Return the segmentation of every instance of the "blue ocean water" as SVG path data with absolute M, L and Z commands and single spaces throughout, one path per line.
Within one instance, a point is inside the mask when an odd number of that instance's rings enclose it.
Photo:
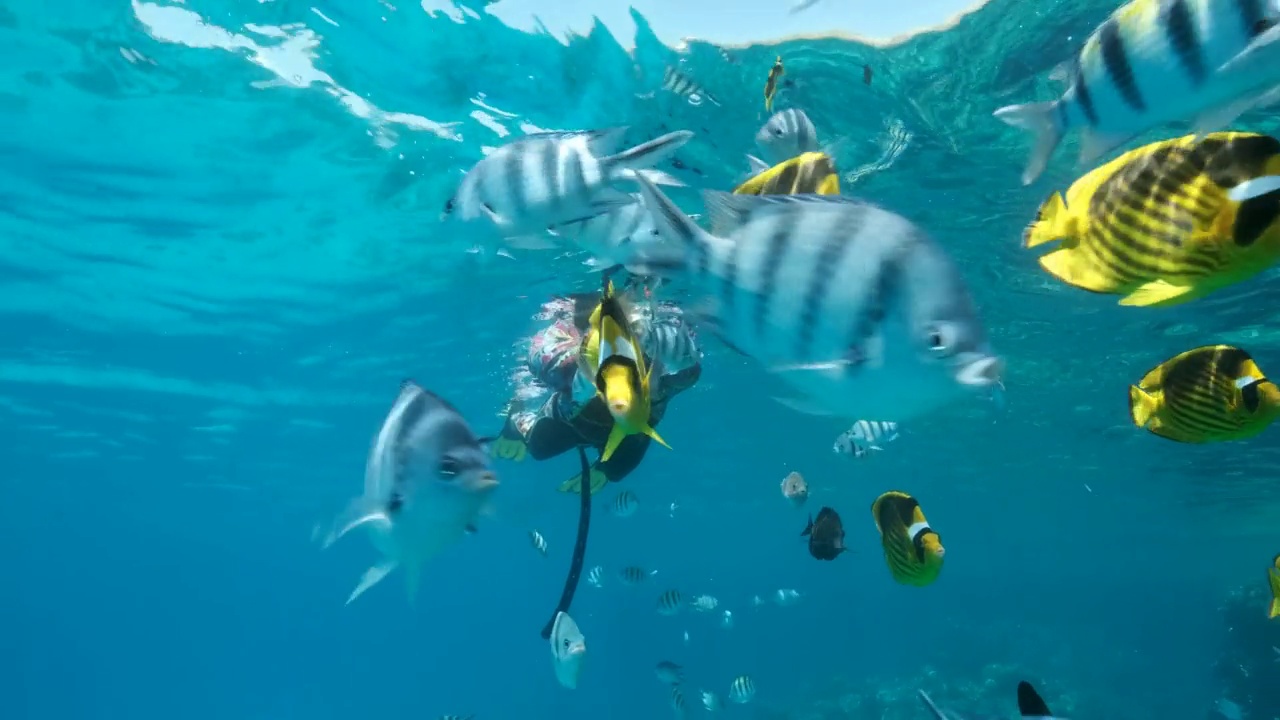
M 734 676 L 749 674 L 760 688 L 753 703 L 724 711 L 735 718 L 926 718 L 915 689 L 960 712 L 1012 718 L 1016 680 L 1033 680 L 1056 711 L 1074 718 L 1215 718 L 1228 698 L 1251 718 L 1280 717 L 1279 631 L 1263 620 L 1263 569 L 1279 549 L 1274 441 L 1177 447 L 1128 426 L 1124 388 L 1153 364 L 1196 343 L 1246 344 L 1264 366 L 1280 363 L 1269 275 L 1178 309 L 1136 311 L 1056 284 L 1017 243 L 1046 190 L 1072 181 L 1071 142 L 1038 186 L 1018 185 L 1028 139 L 989 117 L 995 106 L 1047 95 L 1045 75 L 1115 3 L 994 0 L 953 27 L 883 48 L 835 38 L 733 48 L 662 45 L 638 14 L 636 36 L 528 34 L 505 26 L 478 5 L 433 11 L 386 2 L 5 2 L 0 5 L 0 351 L 0 423 L 6 454 L 0 536 L 6 562 L 0 629 L 12 665 L 0 680 L 0 718 L 269 718 L 649 718 L 673 712 L 652 667 L 665 659 L 686 667 L 688 714 L 699 714 L 697 688 L 725 692 Z M 359 490 L 366 450 L 405 376 L 448 396 L 485 433 L 499 428 L 516 347 L 549 295 L 599 286 L 579 256 L 553 252 L 482 262 L 438 218 L 452 185 L 490 147 L 528 131 L 629 125 L 635 142 L 678 128 L 698 133 L 680 153 L 689 190 L 672 194 L 693 213 L 698 189 L 732 187 L 762 121 L 760 84 L 779 53 L 792 79 L 778 106 L 805 108 L 838 157 L 846 190 L 902 212 L 929 229 L 960 263 L 1009 368 L 1007 406 L 966 403 L 923 421 L 870 463 L 831 454 L 840 425 L 771 402 L 767 374 L 711 341 L 701 383 L 673 401 L 661 431 L 675 449 L 654 448 L 626 485 L 642 500 L 636 517 L 595 519 L 586 566 L 640 564 L 660 571 L 645 588 L 581 587 L 572 610 L 591 648 L 579 690 L 557 686 L 541 629 L 558 600 L 575 533 L 576 499 L 554 488 L 577 469 L 573 456 L 504 466 L 496 517 L 425 570 L 421 595 L 410 605 L 396 575 L 346 608 L 341 604 L 375 554 L 357 535 L 322 552 L 314 537 Z M 926 589 L 896 585 L 886 571 L 868 505 L 889 488 L 918 496 L 949 548 L 943 577 Z M 816 504 L 840 509 L 854 550 L 833 564 L 812 561 L 798 538 L 807 514 L 784 503 L 777 484 L 792 469 L 808 477 Z M 659 617 L 655 598 L 664 588 L 715 595 L 737 620 L 726 630 L 718 613 Z M 666 66 L 677 65 L 721 100 L 696 106 L 659 88 Z M 794 607 L 752 603 L 784 587 L 802 593 Z M 549 540 L 548 558 L 531 550 L 525 533 L 535 527 Z M 1257 114 L 1240 127 L 1273 132 L 1275 118 Z

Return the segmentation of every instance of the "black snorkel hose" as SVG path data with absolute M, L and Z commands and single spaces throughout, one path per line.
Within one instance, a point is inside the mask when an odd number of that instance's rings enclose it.
M 558 605 L 540 634 L 545 641 L 550 639 L 556 618 L 560 612 L 568 612 L 577 588 L 584 559 L 589 530 L 591 510 L 591 470 L 584 447 L 578 446 L 581 467 L 580 480 L 580 508 L 577 535 L 570 567 Z

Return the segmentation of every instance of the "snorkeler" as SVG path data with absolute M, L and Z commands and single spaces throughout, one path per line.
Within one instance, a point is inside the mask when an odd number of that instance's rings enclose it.
M 588 332 L 591 314 L 600 303 L 599 291 L 551 298 L 536 317 L 552 323 L 530 339 L 526 365 L 516 373 L 516 392 L 508 407 L 506 423 L 499 437 L 491 445 L 492 456 L 519 462 L 529 456 L 542 461 L 583 445 L 603 451 L 615 421 L 597 392 L 592 369 L 582 368 L 578 358 L 583 336 Z M 701 353 L 679 308 L 673 304 L 642 302 L 632 307 L 631 325 L 652 371 L 650 426 L 657 427 L 673 397 L 696 384 L 701 374 Z M 606 462 L 597 460 L 590 470 L 592 494 L 599 491 L 608 482 L 619 482 L 639 465 L 652 441 L 646 434 L 627 435 Z M 581 472 L 560 485 L 559 491 L 577 493 L 581 491 Z M 545 396 L 545 401 L 535 409 L 526 409 Z

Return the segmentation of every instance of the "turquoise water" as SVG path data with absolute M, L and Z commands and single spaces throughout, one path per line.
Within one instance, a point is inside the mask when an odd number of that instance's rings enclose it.
M 1016 680 L 1034 681 L 1056 712 L 1075 718 L 1208 718 L 1222 697 L 1241 704 L 1248 718 L 1280 717 L 1279 631 L 1262 620 L 1264 567 L 1279 549 L 1274 437 L 1202 448 L 1167 444 L 1127 426 L 1125 387 L 1154 364 L 1197 343 L 1236 342 L 1266 367 L 1280 365 L 1268 276 L 1173 310 L 1134 310 L 1057 284 L 1017 242 L 1044 194 L 1073 180 L 1070 141 L 1042 182 L 1026 190 L 1017 183 L 1028 139 L 989 117 L 995 107 L 1049 94 L 1044 76 L 1115 4 L 996 0 L 950 29 L 882 50 L 839 39 L 726 49 L 695 42 L 679 55 L 641 26 L 636 37 L 526 35 L 477 12 L 429 15 L 412 3 L 108 2 L 0 3 L 0 313 L 0 422 L 6 454 L 0 540 L 6 562 L 0 629 L 13 664 L 0 682 L 8 718 L 416 718 L 475 713 L 478 718 L 667 718 L 669 695 L 652 670 L 664 658 L 685 666 L 691 716 L 701 687 L 724 693 L 733 677 L 749 673 L 761 689 L 753 703 L 724 711 L 738 718 L 922 718 L 916 687 L 959 712 L 1011 717 Z M 759 86 L 779 52 L 793 81 L 778 106 L 805 108 L 847 172 L 844 189 L 904 213 L 928 228 L 960 263 L 1009 368 L 1005 409 L 973 401 L 923 421 L 873 462 L 854 463 L 829 452 L 841 425 L 772 403 L 765 374 L 710 340 L 702 382 L 673 402 L 661 431 L 675 449 L 654 448 L 627 484 L 642 500 L 636 518 L 595 520 L 586 566 L 642 564 L 660 571 L 647 588 L 580 587 L 573 611 L 591 646 L 580 690 L 557 686 L 541 631 L 560 594 L 576 524 L 576 499 L 553 491 L 577 459 L 500 465 L 502 506 L 495 518 L 428 568 L 413 606 L 395 576 L 347 608 L 341 604 L 374 554 L 356 535 L 323 552 L 312 538 L 359 490 L 367 447 L 404 376 L 444 393 L 485 433 L 498 430 L 516 342 L 537 327 L 531 317 L 550 294 L 599 286 L 579 258 L 549 252 L 483 264 L 437 218 L 459 173 L 512 133 L 629 124 L 637 141 L 667 128 L 698 132 L 680 154 L 690 187 L 727 188 L 740 178 L 763 114 Z M 867 506 L 889 488 L 918 496 L 949 549 L 942 579 L 925 589 L 895 585 L 885 568 Z M 813 500 L 842 512 L 854 552 L 831 564 L 811 561 L 797 538 L 806 517 L 779 498 L 778 481 L 793 469 L 810 478 Z M 653 608 L 659 591 L 714 594 L 738 621 L 724 630 L 717 614 L 658 617 Z M 659 89 L 664 66 L 677 61 L 724 104 L 695 106 Z M 796 606 L 753 608 L 751 598 L 786 587 L 803 593 Z M 1255 115 L 1237 128 L 1274 131 L 1274 117 Z M 527 545 L 532 526 L 549 540 L 547 559 Z M 672 193 L 694 213 L 695 192 Z

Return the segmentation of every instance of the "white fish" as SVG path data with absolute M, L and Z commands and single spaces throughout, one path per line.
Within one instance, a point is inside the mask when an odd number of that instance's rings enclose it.
M 720 697 L 716 693 L 709 691 L 701 690 L 702 703 L 705 709 L 710 712 L 717 712 L 723 709 L 723 703 Z
M 561 685 L 569 689 L 577 689 L 586 652 L 585 638 L 574 620 L 565 612 L 558 612 L 555 618 L 550 638 L 553 666 L 557 679 Z
M 634 198 L 613 185 L 647 175 L 658 182 L 678 185 L 682 182 L 651 168 L 670 157 L 694 135 L 690 131 L 677 131 L 620 152 L 626 127 L 599 130 L 537 133 L 509 142 L 479 161 L 463 178 L 454 195 L 446 202 L 442 217 L 453 217 L 464 223 L 489 223 L 508 243 L 517 246 L 545 248 L 555 246 L 545 232 L 550 227 L 578 221 L 633 202 Z
M 544 537 L 536 530 L 529 530 L 529 536 L 531 544 L 539 553 L 545 557 L 548 553 L 548 545 Z
M 667 616 L 672 616 L 677 615 L 683 605 L 681 593 L 677 590 L 672 589 L 664 592 L 660 595 L 657 604 L 657 611 L 660 615 Z
M 1070 84 L 1060 98 L 1052 101 L 1002 107 L 993 114 L 1007 124 L 1034 132 L 1036 142 L 1021 181 L 1028 185 L 1042 173 L 1065 132 L 1075 127 L 1083 130 L 1079 163 L 1089 163 L 1147 130 L 1169 123 L 1189 121 L 1198 135 L 1226 128 L 1247 110 L 1280 101 L 1280 4 L 1267 0 L 1133 0 L 1114 11 L 1086 40 L 1076 56 L 1053 73 Z
M 734 679 L 730 685 L 730 689 L 728 695 L 730 701 L 740 704 L 745 704 L 754 698 L 757 689 L 753 680 L 748 675 L 743 675 Z
M 734 626 L 734 620 L 732 612 L 725 609 L 722 620 L 721 625 L 724 629 L 732 629 Z
M 649 571 L 636 566 L 627 566 L 618 571 L 619 580 L 625 585 L 632 586 L 637 585 L 646 580 L 650 577 L 657 574 L 657 571 Z
M 774 113 L 756 134 L 755 141 L 764 159 L 747 156 L 753 175 L 768 169 L 772 166 L 807 152 L 815 152 L 819 150 L 819 146 L 816 128 L 805 112 L 797 108 L 790 108 Z
M 689 77 L 671 66 L 667 66 L 664 71 L 664 76 L 662 84 L 663 89 L 685 98 L 691 105 L 698 106 L 704 99 L 717 106 L 721 106 L 720 101 Z
M 655 668 L 655 673 L 660 681 L 666 684 L 673 685 L 677 685 L 683 682 L 683 670 L 681 666 L 669 661 L 660 661 Z
M 904 421 L 927 413 L 964 396 L 999 384 L 1004 362 L 989 351 L 986 333 L 964 280 L 950 258 L 923 231 L 899 215 L 852 198 L 826 195 L 756 196 L 704 191 L 712 232 L 701 229 L 653 184 L 640 177 L 641 191 L 662 235 L 672 243 L 665 258 L 646 258 L 685 276 L 712 303 L 699 327 L 713 326 L 726 344 L 770 369 L 802 396 L 800 403 L 782 400 L 799 411 L 843 417 L 890 415 Z
M 652 219 L 637 194 L 632 194 L 630 202 L 613 207 L 602 213 L 554 226 L 550 230 L 553 234 L 563 238 L 590 254 L 594 258 L 593 267 L 606 268 L 621 264 L 620 258 L 632 253 L 622 252 L 628 245 L 654 242 L 657 235 Z M 637 274 L 646 274 L 643 267 L 627 268 Z
M 681 718 L 685 717 L 685 699 L 683 693 L 678 685 L 672 687 L 670 695 L 670 705 L 676 717 Z
M 627 518 L 633 516 L 640 505 L 637 496 L 629 490 L 623 490 L 616 496 L 610 504 L 612 514 L 620 518 Z
M 367 459 L 364 491 L 335 522 L 323 545 L 327 548 L 355 527 L 366 526 L 383 558 L 366 572 L 347 600 L 348 604 L 399 566 L 404 565 L 409 598 L 415 597 L 421 566 L 473 529 L 498 481 L 490 469 L 488 455 L 460 413 L 447 401 L 406 379 L 374 442 Z
M 654 365 L 661 368 L 662 373 L 667 374 L 675 373 L 699 363 L 703 354 L 688 324 L 678 317 L 669 317 L 654 321 L 645 320 L 633 326 L 639 338 L 644 353 L 652 359 Z
M 797 590 L 791 589 L 779 589 L 772 594 L 769 599 L 779 606 L 785 607 L 793 605 L 800 599 L 801 595 Z
M 686 646 L 690 645 L 691 639 L 690 634 L 686 629 L 682 636 L 683 644 Z
M 702 612 L 710 612 L 715 610 L 718 605 L 718 599 L 709 595 L 699 595 L 692 599 L 691 606 L 695 611 Z
M 589 584 L 597 588 L 602 588 L 604 572 L 602 567 L 597 565 L 591 568 L 591 569 L 588 573 L 587 580 Z
M 856 458 L 862 458 L 870 452 L 883 450 L 882 445 L 897 439 L 899 435 L 897 423 L 885 421 L 876 421 L 858 420 L 847 430 L 837 437 L 833 447 L 834 453 L 850 455 Z

